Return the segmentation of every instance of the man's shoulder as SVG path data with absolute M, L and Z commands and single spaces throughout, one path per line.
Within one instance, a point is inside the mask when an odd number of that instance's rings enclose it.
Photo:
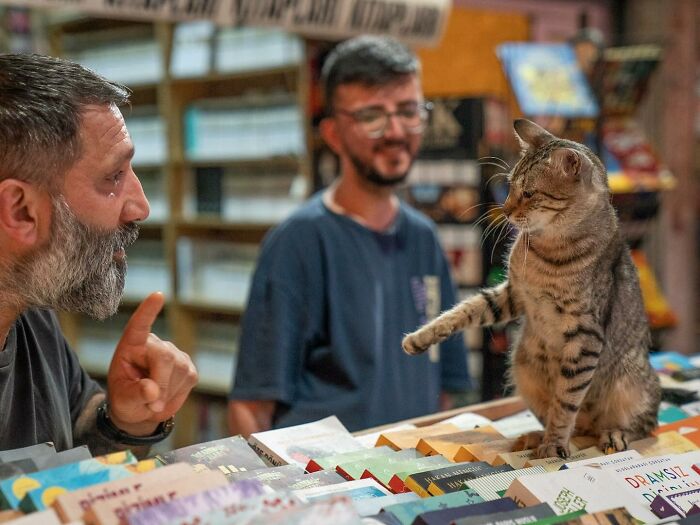
M 30 308 L 20 313 L 19 322 L 33 330 L 48 331 L 54 333 L 60 333 L 60 327 L 58 319 L 53 310 L 42 308 Z
M 287 239 L 297 243 L 307 240 L 312 232 L 322 231 L 324 224 L 330 219 L 330 214 L 323 204 L 321 198 L 321 194 L 315 194 L 283 221 L 272 229 L 267 239 L 268 243 L 273 242 L 281 242 Z

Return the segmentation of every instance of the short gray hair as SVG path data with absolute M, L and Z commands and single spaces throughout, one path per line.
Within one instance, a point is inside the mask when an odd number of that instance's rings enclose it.
M 333 100 L 338 86 L 350 83 L 358 83 L 368 86 L 380 86 L 389 84 L 406 75 L 418 74 L 420 70 L 420 65 L 416 56 L 405 46 L 392 38 L 367 35 L 363 35 L 345 41 L 339 44 L 330 52 L 325 61 L 322 69 L 321 80 L 326 109 L 329 115 L 333 110 Z
M 57 58 L 39 55 L 15 54 L 0 54 L 0 181 L 11 177 L 36 184 L 47 189 L 56 188 L 66 170 L 76 161 L 80 154 L 79 128 L 84 107 L 88 105 L 112 105 L 120 106 L 128 102 L 130 91 L 126 87 L 110 81 L 75 63 Z

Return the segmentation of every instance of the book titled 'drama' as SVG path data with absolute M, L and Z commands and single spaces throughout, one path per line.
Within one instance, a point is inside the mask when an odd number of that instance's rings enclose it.
M 298 464 L 304 468 L 312 458 L 326 456 L 332 454 L 360 450 L 365 448 L 355 439 L 334 415 L 315 422 L 251 434 L 248 443 L 262 459 L 274 467 L 286 464 Z
M 267 466 L 251 448 L 245 439 L 240 436 L 234 436 L 182 448 L 155 455 L 156 459 L 165 465 L 181 462 L 191 463 L 197 471 L 208 469 L 213 470 L 217 469 L 228 476 L 235 472 L 261 469 Z

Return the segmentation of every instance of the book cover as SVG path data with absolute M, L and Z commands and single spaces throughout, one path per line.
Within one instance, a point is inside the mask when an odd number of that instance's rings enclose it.
M 61 525 L 61 522 L 53 509 L 46 509 L 46 510 L 25 515 L 12 520 L 9 524 L 14 525 Z
M 83 460 L 36 472 L 12 477 L 0 481 L 0 503 L 4 509 L 17 509 L 21 500 L 28 491 L 52 484 L 59 483 L 64 480 L 83 475 L 93 473 L 106 468 L 110 465 L 131 464 L 136 463 L 136 457 L 129 451 L 122 451 L 102 456 Z M 84 452 L 80 450 L 70 449 L 71 459 L 82 456 Z M 64 453 L 58 453 L 55 457 Z
M 39 448 L 37 454 L 30 457 L 20 457 L 0 464 L 0 480 L 6 479 L 24 474 L 28 474 L 91 458 L 92 456 L 86 445 L 63 451 L 57 453 L 52 446 L 53 452 L 49 452 L 49 447 L 43 448 Z M 22 454 L 15 451 L 9 451 L 13 453 L 8 455 L 8 459 L 16 454 Z
M 550 472 L 558 470 L 566 464 L 572 462 L 597 458 L 604 456 L 604 453 L 596 447 L 591 447 L 571 454 L 570 456 L 566 458 L 554 457 L 528 460 L 524 466 L 528 467 L 540 465 L 544 467 L 546 471 Z
M 513 498 L 520 506 L 530 506 L 541 503 L 548 503 L 557 515 L 561 515 L 580 510 L 584 510 L 589 513 L 624 506 L 637 518 L 645 522 L 654 521 L 655 517 L 649 510 L 648 504 L 640 504 L 637 499 L 625 493 L 624 489 L 618 485 L 608 469 L 599 469 L 584 466 L 577 468 L 533 475 L 518 476 L 506 491 L 504 496 Z
M 165 465 L 181 462 L 190 463 L 197 471 L 206 470 L 219 470 L 228 477 L 237 472 L 254 470 L 267 467 L 260 457 L 254 452 L 243 437 L 235 436 L 198 444 L 155 455 L 155 459 Z
M 358 434 L 354 434 L 355 438 L 366 448 L 372 448 L 376 446 L 377 441 L 381 434 L 385 433 L 408 430 L 417 428 L 416 425 L 405 423 L 394 425 L 392 425 L 388 428 L 384 428 L 380 430 L 371 431 Z
M 127 521 L 130 515 L 138 512 L 144 509 L 163 504 L 188 495 L 227 485 L 228 481 L 224 474 L 219 471 L 203 471 L 194 473 L 186 477 L 173 479 L 167 482 L 141 489 L 135 492 L 112 499 L 93 502 L 92 507 L 85 512 L 83 519 L 87 525 L 119 525 Z M 156 469 L 154 473 L 162 471 L 164 469 Z
M 540 504 L 529 507 L 487 514 L 471 515 L 468 517 L 460 517 L 454 520 L 454 525 L 519 525 L 525 523 L 529 523 L 556 515 L 549 505 L 545 504 Z M 503 499 L 509 500 L 508 497 Z
M 249 499 L 265 495 L 267 492 L 262 484 L 257 480 L 240 480 L 226 485 L 195 493 L 167 502 L 144 509 L 129 516 L 129 525 L 168 525 L 174 522 L 184 520 L 189 517 L 208 513 L 227 505 L 239 504 Z
M 46 455 L 55 456 L 57 452 L 53 443 L 51 442 L 46 442 L 26 447 L 0 451 L 0 463 L 4 463 L 26 459 L 36 459 L 40 456 Z
M 438 424 L 397 431 L 387 432 L 380 434 L 376 442 L 376 446 L 382 446 L 386 445 L 395 450 L 399 450 L 409 448 L 415 448 L 420 440 L 426 437 L 449 433 L 459 432 L 460 428 L 453 424 L 445 423 Z
M 525 410 L 516 414 L 498 420 L 493 422 L 492 426 L 499 432 L 507 438 L 517 438 L 526 433 L 543 430 L 543 426 L 536 417 L 530 410 Z
M 249 521 L 246 525 L 326 525 L 330 523 L 334 525 L 361 525 L 362 521 L 357 514 L 352 502 L 345 496 L 335 495 L 326 499 L 297 506 L 264 516 L 258 516 Z
M 348 452 L 315 458 L 311 458 L 306 467 L 306 472 L 313 472 L 328 469 L 335 469 L 338 464 L 357 461 L 385 455 L 389 455 L 395 451 L 388 446 L 382 446 L 378 447 L 356 450 Z
M 459 474 L 435 480 L 430 483 L 428 487 L 428 493 L 434 496 L 438 496 L 457 491 L 463 490 L 466 484 L 480 477 L 506 472 L 510 472 L 514 470 L 510 465 L 502 465 L 497 467 L 491 467 L 491 471 L 476 471 Z
M 539 466 L 534 467 L 529 467 L 505 472 L 501 472 L 480 477 L 469 481 L 465 486 L 474 490 L 486 501 L 493 500 L 503 497 L 513 480 L 521 476 L 545 473 L 544 467 Z
M 562 465 L 561 469 L 575 468 L 583 466 L 590 466 L 600 468 L 608 466 L 615 466 L 638 460 L 642 458 L 641 454 L 635 450 L 627 450 L 625 451 L 586 459 L 582 459 L 569 462 L 567 457 L 567 462 Z
M 312 473 L 304 474 L 278 480 L 264 482 L 264 484 L 274 490 L 278 490 L 285 489 L 294 491 L 314 487 L 322 487 L 346 482 L 347 480 L 336 472 L 331 470 L 321 471 Z
M 95 485 L 123 479 L 135 475 L 131 472 L 122 466 L 112 466 L 93 473 L 67 478 L 51 483 L 45 483 L 42 487 L 28 491 L 20 501 L 19 508 L 26 513 L 29 513 L 45 509 L 51 506 L 59 495 Z
M 436 470 L 434 466 L 430 465 L 417 469 L 413 469 L 401 472 L 397 472 L 389 481 L 389 488 L 393 493 L 415 492 L 405 485 L 405 481 L 410 475 L 422 473 L 423 472 Z M 456 465 L 454 463 L 450 462 L 448 466 Z M 440 467 L 444 469 L 448 467 Z
M 273 483 L 294 478 L 305 474 L 304 469 L 297 465 L 289 465 L 275 467 L 269 467 L 248 471 L 241 471 L 233 473 L 226 477 L 232 482 L 247 479 L 256 479 L 264 484 Z
M 700 506 L 700 488 L 695 488 L 691 489 L 683 489 L 677 492 L 661 493 L 656 495 L 650 506 L 653 513 L 660 518 L 667 518 L 676 516 L 680 517 L 684 517 L 691 512 L 694 506 Z
M 376 481 L 372 479 L 361 479 L 328 486 L 314 487 L 297 490 L 293 493 L 303 502 L 308 502 L 333 495 L 343 495 L 348 497 L 352 500 L 359 500 L 369 498 L 378 498 L 392 494 L 389 491 Z
M 560 116 L 570 118 L 593 118 L 598 115 L 599 109 L 592 91 L 584 74 L 581 69 L 572 46 L 568 44 L 550 43 L 533 43 L 516 42 L 502 44 L 497 47 L 497 54 L 503 66 L 523 114 L 533 116 Z
M 410 474 L 405 480 L 406 487 L 420 496 L 425 498 L 432 496 L 428 491 L 428 487 L 432 482 L 436 480 L 470 472 L 487 474 L 492 472 L 492 467 L 484 462 L 465 462 L 444 467 Z
M 586 511 L 582 510 L 578 510 L 564 515 L 557 515 L 541 519 L 537 521 L 532 523 L 532 525 L 553 525 L 557 524 L 566 523 L 577 518 L 586 514 Z
M 435 468 L 449 465 L 451 462 L 443 456 L 429 456 L 405 461 L 401 461 L 397 463 L 385 463 L 369 467 L 363 471 L 361 478 L 371 478 L 376 480 L 386 488 L 391 490 L 389 483 L 391 479 L 396 473 L 408 470 L 431 466 Z
M 520 469 L 524 467 L 527 462 L 532 459 L 536 459 L 536 450 L 531 449 L 521 451 L 502 453 L 498 454 L 492 463 L 493 466 L 499 466 L 505 464 L 511 465 L 514 469 Z
M 460 432 L 439 435 L 423 438 L 417 443 L 416 449 L 426 455 L 442 455 L 451 460 L 456 461 L 470 461 L 475 459 L 473 456 L 456 459 L 456 454 L 464 447 L 474 443 L 480 443 L 488 441 L 495 441 L 505 438 L 491 426 Z
M 669 431 L 675 431 L 685 438 L 693 442 L 695 445 L 700 446 L 700 416 L 693 416 L 659 426 L 652 434 L 656 436 Z
M 364 517 L 371 516 L 377 514 L 385 507 L 391 505 L 405 503 L 419 499 L 418 495 L 412 492 L 395 494 L 373 498 L 368 498 L 352 501 L 359 516 Z
M 348 480 L 360 479 L 365 470 L 375 468 L 377 468 L 382 465 L 393 464 L 413 459 L 424 457 L 422 453 L 413 448 L 408 448 L 400 450 L 392 450 L 390 454 L 385 454 L 358 460 L 354 460 L 336 465 L 336 471 Z
M 577 517 L 559 523 L 570 525 L 637 525 L 640 523 L 623 507 L 583 514 Z
M 162 486 L 172 480 L 183 479 L 193 475 L 195 471 L 191 465 L 186 463 L 178 463 L 166 466 L 129 478 L 76 490 L 72 492 L 58 495 L 53 506 L 64 523 L 82 520 L 84 513 L 90 509 L 96 502 L 112 500 L 139 493 L 145 489 Z
M 428 498 L 424 498 L 400 504 L 390 505 L 384 508 L 384 512 L 393 514 L 399 520 L 402 525 L 411 525 L 418 515 L 431 511 L 453 507 L 476 504 L 484 501 L 475 491 L 467 489 L 462 491 L 442 496 Z
M 635 441 L 629 443 L 629 449 L 637 450 L 642 456 L 647 457 L 661 456 L 671 454 L 679 454 L 698 450 L 698 446 L 688 439 L 680 434 L 676 431 L 668 431 L 659 434 L 653 437 L 645 438 Z
M 494 462 L 499 454 L 512 452 L 513 448 L 518 440 L 514 438 L 511 438 L 472 444 L 460 448 L 454 457 L 454 461 L 483 461 L 490 464 Z M 471 459 L 460 459 L 466 457 Z M 462 448 L 465 449 L 463 453 Z
M 272 466 L 277 466 L 293 463 L 305 467 L 313 457 L 320 457 L 332 454 L 360 450 L 364 448 L 348 431 L 335 415 L 317 421 L 300 425 L 251 434 L 248 443 L 261 458 Z

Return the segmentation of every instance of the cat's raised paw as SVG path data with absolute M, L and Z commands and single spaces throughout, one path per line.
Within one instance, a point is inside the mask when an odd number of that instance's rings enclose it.
M 554 443 L 542 443 L 537 449 L 536 454 L 538 458 L 561 457 L 560 458 L 564 459 L 570 456 L 570 452 L 568 444 Z
M 624 431 L 615 430 L 613 431 L 605 431 L 601 433 L 599 448 L 606 454 L 624 451 L 628 449 L 626 436 Z
M 410 355 L 415 355 L 420 354 L 426 351 L 429 346 L 421 346 L 418 341 L 418 337 L 412 334 L 409 334 L 403 339 L 402 343 L 402 347 L 405 352 Z

